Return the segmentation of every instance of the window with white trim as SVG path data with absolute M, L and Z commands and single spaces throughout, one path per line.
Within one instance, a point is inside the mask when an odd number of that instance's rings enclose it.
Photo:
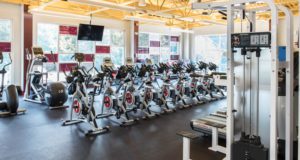
M 218 71 L 226 72 L 227 62 L 226 58 L 227 44 L 227 36 L 223 34 L 220 35 L 199 35 L 195 36 L 195 60 L 198 61 L 210 62 L 214 63 L 219 66 L 218 67 Z
M 0 19 L 0 50 L 2 51 L 3 55 L 3 60 L 1 64 L 0 65 L 0 70 L 2 70 L 4 66 L 10 63 L 11 63 L 10 55 L 13 54 L 19 54 L 17 53 L 12 53 L 12 21 L 7 19 Z M 4 85 L 10 84 L 11 82 L 11 65 L 9 65 L 5 67 L 5 69 L 7 72 L 4 77 Z M 2 79 L 1 80 L 2 82 Z
M 76 63 L 72 57 L 76 52 L 85 53 L 85 62 L 81 64 L 87 68 L 87 69 L 91 68 L 94 59 L 96 69 L 99 69 L 104 57 L 111 57 L 114 64 L 117 66 L 124 64 L 125 48 L 125 37 L 123 31 L 110 29 L 105 28 L 103 38 L 101 42 L 85 41 L 77 40 L 78 28 L 77 26 L 60 25 L 56 24 L 42 23 L 38 23 L 37 32 L 37 45 L 43 48 L 44 52 L 48 55 L 49 59 L 54 57 L 56 64 L 52 62 L 44 64 L 46 69 L 50 75 L 48 80 L 57 81 L 65 81 L 65 76 L 63 71 L 69 71 Z M 50 54 L 51 50 L 55 55 L 55 56 L 51 56 Z

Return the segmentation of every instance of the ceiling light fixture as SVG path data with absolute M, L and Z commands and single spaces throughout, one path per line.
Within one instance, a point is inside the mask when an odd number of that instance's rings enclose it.
M 147 5 L 146 0 L 139 0 L 138 6 L 139 5 L 141 7 L 145 7 Z

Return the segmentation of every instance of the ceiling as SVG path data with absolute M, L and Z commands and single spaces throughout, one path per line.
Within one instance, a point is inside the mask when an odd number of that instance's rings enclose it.
M 190 29 L 213 24 L 226 24 L 226 19 L 223 14 L 215 10 L 191 10 L 191 3 L 198 0 L 145 0 L 146 6 L 140 5 L 138 0 L 0 0 L 0 2 L 4 2 L 29 5 L 31 10 L 47 13 L 51 13 L 55 12 L 73 14 L 87 16 L 101 17 L 122 20 L 136 20 L 142 23 L 147 23 L 158 24 L 185 29 Z M 273 0 L 278 4 L 284 5 L 290 8 L 294 14 L 298 14 L 298 0 Z M 251 9 L 259 8 L 267 5 L 263 3 L 256 3 L 254 4 L 247 4 L 244 8 Z M 270 12 L 257 12 L 257 18 L 267 20 L 270 16 Z M 217 0 L 202 0 L 202 2 L 217 1 Z M 283 16 L 282 12 L 279 16 Z M 226 0 L 218 0 L 222 1 Z

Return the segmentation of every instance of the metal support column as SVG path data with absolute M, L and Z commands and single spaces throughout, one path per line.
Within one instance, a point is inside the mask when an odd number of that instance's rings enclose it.
M 294 92 L 293 87 L 294 81 L 293 83 L 294 77 L 294 64 L 293 43 L 293 24 L 293 15 L 291 11 L 286 7 L 284 6 L 278 5 L 278 8 L 285 13 L 286 27 L 286 104 L 285 123 L 285 127 L 286 125 L 285 132 L 285 160 L 292 160 L 293 158 L 293 151 L 294 131 L 294 123 L 293 98 Z
M 276 6 L 275 6 L 273 2 L 269 2 L 274 5 L 270 5 L 271 11 L 271 20 L 272 18 L 271 25 L 271 40 L 272 38 L 271 47 L 271 69 L 272 71 L 270 77 L 271 75 L 271 99 L 270 120 L 270 157 L 268 157 L 272 160 L 277 160 L 278 151 L 277 150 L 277 117 L 278 97 L 278 57 L 277 59 L 278 51 L 278 40 L 277 42 L 278 34 L 278 27 L 277 29 L 278 23 L 278 10 Z

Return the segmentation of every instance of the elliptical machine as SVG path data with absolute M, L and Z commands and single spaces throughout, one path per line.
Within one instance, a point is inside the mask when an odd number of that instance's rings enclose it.
M 3 92 L 5 93 L 6 97 L 5 101 L 0 102 L 0 116 L 10 116 L 14 115 L 23 114 L 26 112 L 26 109 L 20 109 L 19 106 L 19 102 L 18 93 L 15 85 L 9 85 L 6 87 L 4 87 L 4 82 L 5 74 L 7 73 L 6 68 L 8 66 L 12 63 L 11 57 L 9 53 L 8 54 L 10 61 L 9 63 L 3 65 L 3 68 L 0 70 L 1 78 L 0 97 L 2 101 L 3 99 Z M 0 50 L 0 64 L 3 64 L 3 61 L 4 57 L 2 52 Z
M 68 97 L 66 90 L 66 88 L 64 84 L 60 82 L 55 82 L 47 83 L 48 74 L 47 72 L 43 72 L 43 63 L 47 62 L 48 60 L 46 56 L 45 56 L 42 48 L 38 47 L 32 47 L 32 54 L 29 53 L 28 49 L 26 50 L 27 54 L 27 59 L 29 63 L 27 71 L 26 86 L 24 96 L 24 100 L 27 101 L 37 103 L 43 103 L 45 102 L 49 107 L 49 109 L 61 109 L 68 108 L 68 106 L 63 106 L 66 101 L 67 101 Z M 44 76 L 46 81 L 44 84 Z M 51 54 L 53 55 L 52 51 Z

